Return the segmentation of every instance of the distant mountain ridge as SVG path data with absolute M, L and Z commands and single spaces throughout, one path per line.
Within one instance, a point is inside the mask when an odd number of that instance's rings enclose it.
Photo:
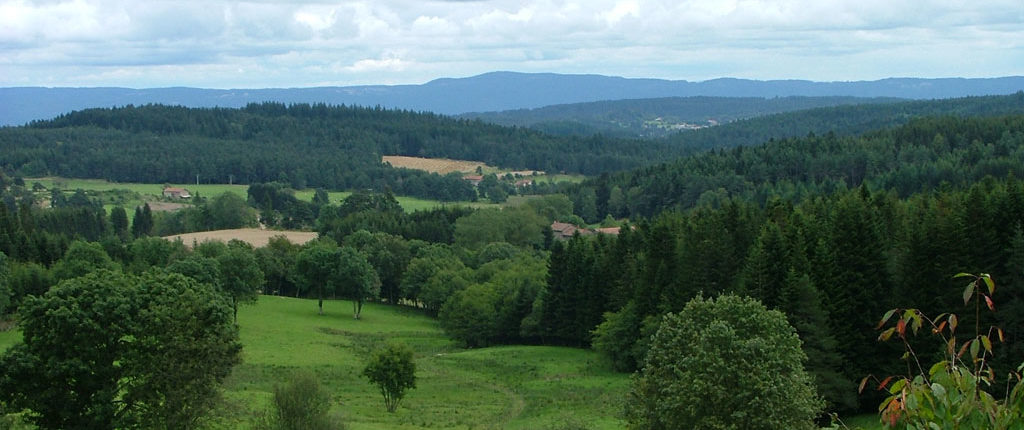
M 35 120 L 48 119 L 64 113 L 85 108 L 153 104 L 179 105 L 189 107 L 241 107 L 250 103 L 268 101 L 287 103 L 324 103 L 334 105 L 378 106 L 451 115 L 465 113 L 537 108 L 550 105 L 611 100 L 701 96 L 732 97 L 838 96 L 931 99 L 969 96 L 1010 94 L 1024 89 L 1024 76 L 992 78 L 943 78 L 939 79 L 891 78 L 873 81 L 819 82 L 800 80 L 779 80 L 763 81 L 729 78 L 714 79 L 702 82 L 543 73 L 493 72 L 466 78 L 442 78 L 420 85 L 377 85 L 334 87 L 218 90 L 180 87 L 143 89 L 101 87 L 93 88 L 60 88 L 20 87 L 0 88 L 0 125 L 19 125 Z

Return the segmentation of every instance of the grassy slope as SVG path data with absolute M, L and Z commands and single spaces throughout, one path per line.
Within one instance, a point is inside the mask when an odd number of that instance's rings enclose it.
M 332 410 L 342 414 L 350 429 L 473 428 L 542 429 L 574 422 L 595 429 L 625 427 L 620 417 L 621 403 L 628 386 L 628 375 L 613 373 L 597 363 L 598 357 L 593 352 L 569 348 L 518 346 L 466 350 L 459 348 L 446 338 L 434 320 L 411 310 L 371 304 L 364 308 L 363 319 L 357 322 L 351 318 L 350 302 L 330 301 L 325 303 L 325 316 L 316 315 L 316 301 L 263 296 L 256 306 L 240 308 L 239 322 L 245 347 L 244 360 L 227 383 L 228 404 L 224 409 L 228 421 L 243 428 L 247 418 L 269 405 L 271 388 L 296 370 L 310 371 L 319 376 L 336 400 Z M 385 341 L 401 341 L 413 347 L 417 355 L 417 389 L 410 391 L 396 413 L 385 413 L 380 393 L 359 374 L 374 346 Z
M 619 415 L 628 385 L 628 375 L 609 372 L 591 351 L 556 347 L 512 346 L 462 350 L 446 338 L 435 321 L 412 310 L 368 304 L 360 322 L 350 319 L 351 303 L 327 300 L 323 317 L 316 314 L 316 301 L 265 296 L 254 306 L 243 306 L 239 313 L 244 359 L 226 383 L 226 400 L 219 412 L 221 428 L 248 428 L 253 416 L 268 407 L 273 384 L 283 382 L 294 371 L 309 371 L 319 376 L 334 398 L 332 412 L 340 414 L 351 430 L 435 428 L 532 429 L 562 428 L 617 429 L 626 426 Z M 417 352 L 417 389 L 409 391 L 396 414 L 385 413 L 380 394 L 359 374 L 375 343 L 398 340 L 412 346 Z M 882 429 L 876 414 L 867 414 L 843 418 L 849 429 Z M 21 338 L 17 330 L 0 332 L 0 352 Z

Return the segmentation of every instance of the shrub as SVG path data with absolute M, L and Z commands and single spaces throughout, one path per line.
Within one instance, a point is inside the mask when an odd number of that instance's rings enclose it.
M 993 326 L 983 330 L 980 324 L 982 301 L 989 310 L 996 310 L 991 296 L 995 293 L 995 283 L 988 274 L 975 275 L 962 273 L 955 276 L 971 278 L 963 293 L 965 306 L 974 300 L 975 334 L 959 344 L 956 332 L 960 322 L 958 315 L 945 313 L 931 318 L 916 309 L 894 309 L 886 312 L 878 326 L 882 328 L 893 321 L 879 336 L 880 340 L 900 339 L 906 350 L 903 358 L 908 361 L 908 374 L 904 376 L 889 376 L 880 381 L 878 388 L 888 390 L 889 395 L 879 407 L 882 422 L 886 427 L 913 430 L 940 429 L 990 429 L 997 430 L 1024 429 L 1024 384 L 1020 384 L 1023 364 L 1010 374 L 1005 386 L 1001 384 L 989 363 L 993 355 L 993 343 L 1004 339 L 1003 330 Z M 908 339 L 908 333 L 916 333 L 922 328 L 929 329 L 934 334 L 942 337 L 945 348 L 943 359 L 933 364 L 926 371 Z M 1004 400 L 998 400 L 988 390 L 1005 388 Z M 862 391 L 871 376 L 861 382 Z
M 265 429 L 284 430 L 332 430 L 345 428 L 340 420 L 329 414 L 330 404 L 330 396 L 320 385 L 315 376 L 307 372 L 299 372 L 286 385 L 275 385 L 272 403 L 272 407 L 262 423 L 256 427 Z

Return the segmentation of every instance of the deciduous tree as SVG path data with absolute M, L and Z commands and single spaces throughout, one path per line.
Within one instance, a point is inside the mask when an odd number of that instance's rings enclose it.
M 800 340 L 781 312 L 768 310 L 754 299 L 725 295 L 715 299 L 693 298 L 679 314 L 667 313 L 653 339 L 642 370 L 634 380 L 627 407 L 631 429 L 815 429 L 814 419 L 824 405 L 814 390 L 812 379 L 803 369 L 804 354 L 800 348 Z
M 377 385 L 384 398 L 386 408 L 388 412 L 394 412 L 408 389 L 416 388 L 414 353 L 407 345 L 393 343 L 375 352 L 371 360 L 364 369 L 363 375 L 369 379 L 370 383 Z

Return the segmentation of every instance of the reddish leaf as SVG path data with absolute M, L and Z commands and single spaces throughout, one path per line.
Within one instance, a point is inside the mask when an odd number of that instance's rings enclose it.
M 1004 338 L 1004 334 L 1001 328 L 996 327 L 996 329 L 998 336 L 1000 342 L 1005 342 Z
M 859 384 L 858 393 L 862 393 L 870 377 L 871 376 L 865 376 Z
M 905 338 L 906 330 L 906 325 L 905 320 L 901 319 L 897 322 L 896 328 L 901 338 Z
M 962 357 L 965 352 L 966 352 L 968 348 L 972 343 L 974 341 L 969 341 L 964 343 L 958 352 L 957 355 L 958 358 Z
M 893 376 L 889 376 L 882 380 L 877 389 L 879 390 L 883 390 L 893 378 Z
M 984 298 L 986 302 L 986 304 L 990 310 L 995 311 L 994 306 L 994 304 L 991 298 L 987 295 L 983 295 Z
M 947 323 L 946 321 L 942 321 L 934 330 L 933 328 L 933 333 L 941 333 L 945 328 Z

